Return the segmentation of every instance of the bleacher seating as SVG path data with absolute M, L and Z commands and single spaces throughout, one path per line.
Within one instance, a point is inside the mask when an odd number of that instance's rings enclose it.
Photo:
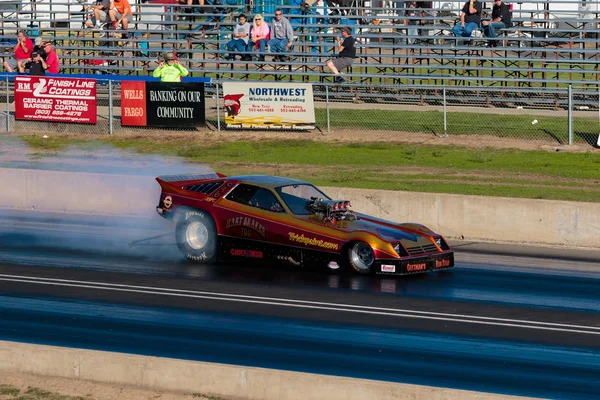
M 596 86 L 600 74 L 599 43 L 600 23 L 598 10 L 582 13 L 580 9 L 569 9 L 554 13 L 534 10 L 513 10 L 513 26 L 500 32 L 498 47 L 489 50 L 486 37 L 473 38 L 467 45 L 460 41 L 454 46 L 450 31 L 460 12 L 462 2 L 442 3 L 437 8 L 419 9 L 416 17 L 405 17 L 405 8 L 389 9 L 395 2 L 366 2 L 354 1 L 351 7 L 334 9 L 319 1 L 306 8 L 303 1 L 292 0 L 282 6 L 285 16 L 292 22 L 297 38 L 291 59 L 284 62 L 273 62 L 268 54 L 265 61 L 229 61 L 224 58 L 236 16 L 242 11 L 249 17 L 260 11 L 269 23 L 274 7 L 282 2 L 255 1 L 253 7 L 243 0 L 230 0 L 193 7 L 193 12 L 173 0 L 151 0 L 132 4 L 134 19 L 124 40 L 121 31 L 85 29 L 81 2 L 45 0 L 42 2 L 3 2 L 0 9 L 3 18 L 0 28 L 0 39 L 3 43 L 4 57 L 8 56 L 18 28 L 28 30 L 31 35 L 41 35 L 45 40 L 54 42 L 61 61 L 61 70 L 66 73 L 150 74 L 157 65 L 158 56 L 167 51 L 174 51 L 193 76 L 203 76 L 221 79 L 262 79 L 330 83 L 333 76 L 325 66 L 326 60 L 336 54 L 336 39 L 342 26 L 350 25 L 357 40 L 358 58 L 352 68 L 345 72 L 347 81 L 360 85 L 374 86 L 389 84 L 454 85 L 534 87 L 555 87 L 567 84 Z M 416 19 L 418 32 L 415 43 L 407 42 L 407 19 Z M 490 15 L 492 3 L 485 3 L 485 11 Z M 388 7 L 374 7 L 383 4 Z

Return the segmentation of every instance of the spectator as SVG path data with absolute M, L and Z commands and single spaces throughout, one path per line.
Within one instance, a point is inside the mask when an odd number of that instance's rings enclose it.
M 257 48 L 259 52 L 259 56 L 257 57 L 257 61 L 264 61 L 265 59 L 264 55 L 265 49 L 270 32 L 268 25 L 263 21 L 262 15 L 258 14 L 254 17 L 254 21 L 251 32 L 251 46 Z
M 491 20 L 486 20 L 482 22 L 483 27 L 485 36 L 492 38 L 497 38 L 496 32 L 497 30 L 509 28 L 511 25 L 511 14 L 510 9 L 508 4 L 506 4 L 501 0 L 495 0 L 495 3 L 493 7 Z M 495 47 L 498 41 L 494 40 L 490 40 L 488 45 L 491 47 Z
M 92 10 L 85 22 L 85 26 L 89 28 L 95 28 L 100 29 L 101 25 L 107 21 L 107 13 L 110 8 L 111 0 L 96 0 L 94 6 L 83 6 L 86 11 L 90 9 Z
M 240 52 L 244 52 L 248 51 L 248 47 L 250 32 L 250 24 L 246 21 L 246 17 L 243 13 L 238 16 L 239 21 L 235 27 L 233 35 L 233 39 L 227 43 L 226 47 L 230 54 L 224 59 L 231 60 L 235 60 L 236 54 L 231 53 L 234 49 Z M 241 60 L 246 61 L 250 61 L 252 57 L 248 54 L 238 54 L 241 56 Z
M 418 34 L 418 29 L 413 26 L 419 25 L 419 21 L 415 18 L 417 17 L 416 6 L 416 2 L 412 1 L 407 4 L 407 9 L 405 12 L 406 19 L 405 20 L 405 24 L 408 28 L 407 29 L 407 43 L 412 44 L 416 43 Z
M 39 56 L 43 58 L 45 61 L 46 57 L 47 57 L 45 52 L 42 47 L 43 42 L 43 38 L 41 37 L 37 37 L 34 42 L 35 44 L 33 50 L 33 52 L 37 52 Z
M 161 62 L 157 68 L 153 73 L 153 77 L 161 79 L 161 82 L 180 82 L 182 77 L 187 76 L 189 73 L 186 68 L 179 64 L 178 60 L 175 59 L 175 55 L 172 52 L 166 53 L 164 58 L 166 62 Z
M 128 29 L 128 23 L 132 21 L 132 13 L 130 5 L 128 0 L 113 0 L 109 12 L 109 17 L 112 23 L 113 30 L 116 30 L 120 23 L 122 25 L 123 29 L 126 30 Z M 128 36 L 127 32 L 123 32 L 122 38 L 127 38 Z
M 14 47 L 14 57 L 4 61 L 4 66 L 7 72 L 21 71 L 24 63 L 30 59 L 30 55 L 33 50 L 34 46 L 33 41 L 26 35 L 25 31 L 18 31 L 17 36 L 17 43 Z
M 277 8 L 275 11 L 275 17 L 271 22 L 271 38 L 268 43 L 272 53 L 288 53 L 293 45 L 294 34 L 292 26 L 287 18 L 283 17 L 281 8 Z M 280 61 L 286 61 L 287 57 L 283 55 L 274 55 L 274 62 L 279 58 Z
M 338 48 L 339 53 L 338 57 L 327 61 L 326 65 L 336 76 L 335 83 L 345 83 L 345 79 L 341 76 L 340 72 L 342 69 L 351 67 L 356 57 L 355 39 L 351 36 L 352 32 L 350 27 L 347 26 L 342 28 L 342 33 L 343 41 L 339 38 L 337 38 Z
M 43 60 L 41 61 L 45 71 L 51 74 L 57 74 L 59 71 L 59 60 L 57 55 L 52 47 L 52 43 L 46 42 L 41 45 L 41 46 L 44 51 L 46 55 L 46 58 L 40 57 Z
M 40 54 L 34 50 L 31 54 L 31 58 L 23 64 L 23 71 L 19 71 L 22 73 L 27 71 L 29 75 L 34 76 L 45 76 L 45 69 L 43 63 L 43 59 Z
M 469 38 L 474 30 L 479 28 L 481 23 L 482 3 L 477 0 L 471 0 L 466 2 L 462 9 L 460 19 L 462 20 L 454 26 L 452 30 L 453 35 L 457 37 Z
M 196 11 L 200 13 L 204 13 L 204 9 L 203 7 L 205 3 L 204 0 L 177 0 L 177 3 L 182 6 L 188 5 L 182 9 L 183 13 L 187 14 L 192 14 Z M 178 18 L 184 20 L 193 20 L 193 17 L 191 16 L 184 16 Z M 196 8 L 195 6 L 201 6 Z

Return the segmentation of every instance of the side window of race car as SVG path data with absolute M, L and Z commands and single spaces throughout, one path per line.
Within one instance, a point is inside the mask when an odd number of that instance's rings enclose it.
M 274 194 L 270 190 L 252 185 L 239 184 L 232 192 L 226 196 L 227 199 L 235 202 L 265 210 L 277 212 L 284 212 L 284 209 L 279 202 Z

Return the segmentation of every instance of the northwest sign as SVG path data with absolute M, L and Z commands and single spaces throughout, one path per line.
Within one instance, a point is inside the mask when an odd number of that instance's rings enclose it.
M 172 127 L 193 127 L 205 125 L 205 113 L 204 84 L 187 82 L 183 83 L 177 82 L 149 82 L 123 81 L 121 88 L 121 104 L 122 126 L 131 126 Z
M 226 127 L 231 128 L 291 129 L 306 130 L 316 128 L 312 85 L 305 83 L 278 83 L 262 82 L 258 83 L 242 82 L 223 82 L 225 118 Z
M 15 76 L 15 119 L 20 120 L 77 123 L 88 124 L 96 124 L 97 120 L 96 85 L 96 79 L 63 78 L 30 76 Z

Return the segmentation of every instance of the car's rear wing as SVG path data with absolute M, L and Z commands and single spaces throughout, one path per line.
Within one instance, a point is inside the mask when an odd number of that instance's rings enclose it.
M 219 173 L 208 173 L 204 174 L 192 174 L 172 175 L 168 175 L 158 176 L 157 178 L 164 182 L 168 182 L 187 181 L 195 180 L 214 179 L 226 177 L 227 176 Z
M 227 176 L 217 172 L 214 173 L 196 174 L 165 175 L 156 177 L 156 179 L 161 186 L 163 190 L 178 190 L 182 188 L 180 184 L 189 184 L 196 183 L 200 181 L 213 179 L 226 178 Z

